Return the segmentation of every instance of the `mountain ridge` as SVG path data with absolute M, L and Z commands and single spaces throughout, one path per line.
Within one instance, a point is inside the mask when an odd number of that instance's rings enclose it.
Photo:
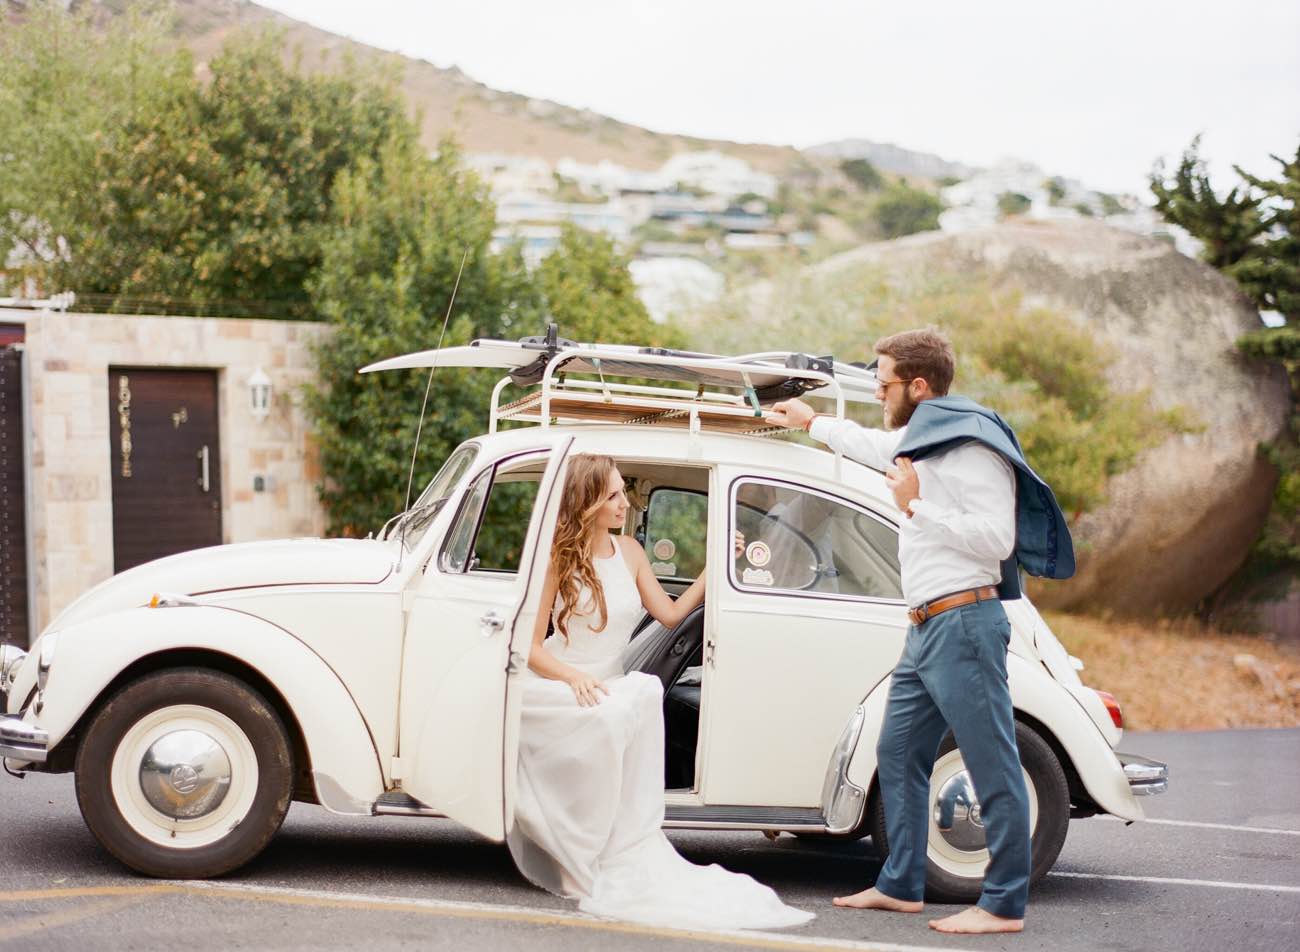
M 929 154 L 855 137 L 802 150 L 790 145 L 736 141 L 656 131 L 585 109 L 515 92 L 495 89 L 471 77 L 456 65 L 442 68 L 426 60 L 371 46 L 353 38 L 330 32 L 248 0 L 174 0 L 174 37 L 192 51 L 201 72 L 231 35 L 243 29 L 273 28 L 284 32 L 287 57 L 297 55 L 305 69 L 335 69 L 350 55 L 359 63 L 399 69 L 399 86 L 412 107 L 420 113 L 422 140 L 431 150 L 444 135 L 451 133 L 466 152 L 500 153 L 541 158 L 552 163 L 567 157 L 587 164 L 607 160 L 638 171 L 658 168 L 672 155 L 687 151 L 716 150 L 748 161 L 755 169 L 785 177 L 824 171 L 846 158 L 866 157 L 884 171 L 933 179 L 965 173 L 970 167 Z M 100 22 L 122 15 L 124 4 L 90 0 Z M 7 0 L 9 16 L 21 16 L 27 3 Z

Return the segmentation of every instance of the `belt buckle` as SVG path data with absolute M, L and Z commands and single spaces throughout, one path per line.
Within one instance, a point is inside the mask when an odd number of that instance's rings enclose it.
M 923 604 L 914 609 L 910 609 L 908 613 L 910 619 L 914 625 L 919 626 L 925 622 L 930 616 L 926 605 Z

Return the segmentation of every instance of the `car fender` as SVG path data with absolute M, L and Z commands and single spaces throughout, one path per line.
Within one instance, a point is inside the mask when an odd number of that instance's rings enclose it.
M 62 740 L 119 674 L 141 658 L 171 650 L 205 650 L 229 656 L 256 670 L 280 692 L 302 730 L 320 803 L 332 812 L 370 815 L 374 801 L 385 791 L 378 751 L 357 705 L 340 676 L 293 633 L 246 612 L 218 606 L 183 606 L 179 607 L 128 609 L 44 635 L 41 640 L 58 637 L 39 715 L 29 710 L 25 716 L 47 732 L 51 749 Z
M 1144 812 L 1134 796 L 1119 760 L 1098 728 L 1076 698 L 1038 666 L 1014 654 L 1008 654 L 1008 678 L 1013 707 L 1016 711 L 1037 721 L 1052 735 L 1046 741 L 1055 740 L 1069 758 L 1085 789 L 1101 810 L 1125 820 L 1143 820 Z M 847 773 L 848 780 L 868 791 L 877 769 L 876 743 L 881 731 L 891 679 L 886 678 L 863 700 L 864 724 Z

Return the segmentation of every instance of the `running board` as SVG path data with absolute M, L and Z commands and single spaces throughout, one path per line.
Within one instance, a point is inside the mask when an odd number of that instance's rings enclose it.
M 699 806 L 678 804 L 666 806 L 664 827 L 672 829 L 708 829 L 775 830 L 794 832 L 825 832 L 826 820 L 821 810 L 814 808 L 735 806 Z
M 826 827 L 825 819 L 821 811 L 815 808 L 782 808 L 739 806 L 715 807 L 677 804 L 666 806 L 663 827 L 673 829 L 780 830 L 794 832 L 824 832 Z M 445 815 L 401 791 L 393 791 L 381 795 L 373 805 L 373 815 L 441 817 Z

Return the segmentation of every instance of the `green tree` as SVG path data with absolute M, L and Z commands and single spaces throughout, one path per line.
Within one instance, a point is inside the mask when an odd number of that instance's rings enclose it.
M 429 374 L 422 369 L 359 375 L 357 369 L 379 359 L 437 346 L 462 260 L 465 264 L 442 346 L 463 344 L 477 337 L 518 337 L 541 329 L 541 304 L 516 249 L 501 255 L 488 254 L 495 216 L 486 188 L 461 166 L 457 148 L 446 142 L 432 159 L 411 142 L 389 142 L 376 159 L 366 159 L 338 176 L 321 264 L 308 283 L 314 309 L 336 328 L 318 352 L 318 380 L 306 393 L 326 480 L 320 491 L 332 533 L 359 535 L 378 528 L 403 507 L 413 444 Z M 484 371 L 448 370 L 435 372 L 414 473 L 417 494 L 455 445 L 486 428 L 488 403 L 496 376 Z
M 1300 413 L 1297 409 L 1300 405 L 1300 327 L 1294 322 L 1279 328 L 1258 330 L 1242 337 L 1238 342 L 1239 349 L 1248 356 L 1281 363 L 1287 371 L 1291 389 L 1292 407 L 1289 439 L 1278 440 L 1260 449 L 1279 472 L 1279 481 L 1266 525 L 1256 545 L 1256 554 L 1265 565 L 1281 565 L 1300 566 Z
M 1264 240 L 1257 243 L 1227 270 L 1262 308 L 1279 312 L 1293 325 L 1300 320 L 1300 145 L 1290 161 L 1273 156 L 1281 166 L 1281 175 L 1276 179 L 1264 179 L 1248 174 L 1239 168 L 1235 169 L 1249 185 L 1260 193 L 1260 216 L 1264 229 Z
M 875 191 L 881 189 L 885 184 L 883 176 L 870 161 L 864 158 L 856 158 L 843 161 L 839 164 L 839 169 L 864 191 Z
M 660 346 L 679 346 L 683 340 L 671 327 L 653 323 L 638 296 L 628 268 L 629 258 L 617 250 L 610 238 L 566 224 L 555 250 L 541 262 L 534 277 L 551 320 L 558 324 L 561 336 L 574 340 L 642 344 Z
M 1288 372 L 1291 388 L 1291 420 L 1288 435 L 1260 449 L 1280 473 L 1270 514 L 1255 548 L 1255 564 L 1246 566 L 1247 575 L 1277 567 L 1300 567 L 1300 402 L 1300 252 L 1300 146 L 1293 160 L 1272 156 L 1281 167 L 1278 179 L 1263 179 L 1234 166 L 1242 181 L 1221 198 L 1213 190 L 1199 150 L 1199 136 L 1186 150 L 1172 180 L 1166 181 L 1159 163 L 1150 177 L 1158 211 L 1168 220 L 1183 227 L 1204 243 L 1203 258 L 1235 280 L 1260 309 L 1279 312 L 1287 323 L 1281 327 L 1255 331 L 1238 340 L 1238 348 L 1249 356 L 1281 363 Z
M 1204 163 L 1199 154 L 1199 135 L 1184 153 L 1172 179 L 1167 181 L 1162 163 L 1157 163 L 1148 181 L 1156 201 L 1155 207 L 1167 221 L 1180 225 L 1204 243 L 1204 260 L 1217 268 L 1229 268 L 1250 253 L 1257 238 L 1268 228 L 1260 215 L 1258 199 L 1252 195 L 1249 188 L 1234 187 L 1222 198 L 1218 197 L 1210 183 Z
M 938 228 L 938 217 L 943 208 L 940 200 L 931 193 L 900 183 L 896 183 L 884 190 L 873 210 L 873 218 L 883 237 L 889 239 Z
M 25 248 L 24 269 L 51 290 L 73 289 L 90 305 L 119 310 L 165 310 L 265 316 L 310 317 L 305 280 L 320 262 L 321 231 L 329 215 L 333 178 L 391 138 L 414 140 L 418 134 L 391 79 L 346 66 L 337 73 L 304 73 L 295 62 L 286 66 L 283 34 L 236 35 L 209 65 L 210 81 L 199 82 L 189 54 L 168 49 L 166 6 L 133 4 L 123 22 L 102 35 L 88 14 L 70 14 L 43 2 L 11 33 L 0 39 L 0 57 L 18 67 L 0 71 L 0 130 L 5 141 L 23 141 L 26 147 L 0 162 L 0 195 L 4 199 L 0 243 Z
M 93 231 L 93 221 L 102 196 L 95 176 L 96 158 L 106 150 L 124 151 L 132 147 L 131 130 L 143 118 L 168 109 L 193 83 L 193 64 L 187 54 L 169 48 L 166 37 L 170 21 L 166 8 L 136 4 L 100 31 L 93 22 L 93 5 L 85 4 L 70 13 L 50 0 L 37 0 L 22 14 L 8 13 L 0 37 L 0 211 L 0 269 L 12 251 L 17 262 L 5 275 L 12 285 L 31 277 L 46 291 L 60 291 L 72 286 L 59 272 L 74 261 L 83 237 Z

